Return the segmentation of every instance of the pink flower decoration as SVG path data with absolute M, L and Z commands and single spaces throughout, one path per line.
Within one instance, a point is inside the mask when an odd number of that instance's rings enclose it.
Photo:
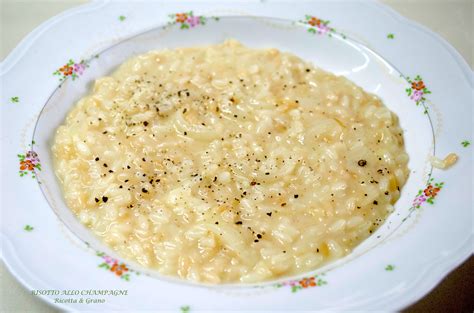
M 27 158 L 31 159 L 36 158 L 37 158 L 37 153 L 35 152 L 30 150 L 30 151 L 27 152 L 26 157 Z
M 330 28 L 326 25 L 322 23 L 317 27 L 318 33 L 319 34 L 325 34 L 329 32 L 330 30 Z
M 188 17 L 187 21 L 191 27 L 194 27 L 200 23 L 200 18 L 197 16 L 192 16 Z
M 422 100 L 424 94 L 422 90 L 414 90 L 413 93 L 410 98 L 416 102 L 418 102 Z
M 413 202 L 413 206 L 418 208 L 420 206 L 428 199 L 423 195 L 420 195 L 415 198 Z
M 73 71 L 78 74 L 81 75 L 82 75 L 85 68 L 85 65 L 81 63 L 77 63 L 73 65 Z
M 35 165 L 38 163 L 39 163 L 39 159 L 37 153 L 33 151 L 28 151 L 26 155 L 26 159 L 29 160 Z
M 105 261 L 107 264 L 111 264 L 115 262 L 116 261 L 112 258 L 108 256 L 105 256 L 103 257 Z

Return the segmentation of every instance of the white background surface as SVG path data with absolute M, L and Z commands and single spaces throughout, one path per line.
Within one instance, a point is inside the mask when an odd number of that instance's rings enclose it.
M 426 26 L 441 35 L 458 50 L 472 68 L 474 60 L 474 35 L 473 30 L 474 2 L 470 0 L 446 1 L 438 0 L 434 1 L 424 0 L 385 0 L 384 2 L 403 15 Z M 65 10 L 87 2 L 86 0 L 66 0 L 62 1 L 52 0 L 38 1 L 0 0 L 0 9 L 1 17 L 0 58 L 3 60 L 19 41 L 37 26 L 49 18 Z M 2 263 L 0 267 L 0 312 L 57 312 L 33 296 L 20 285 L 8 272 Z M 471 282 L 460 284 L 451 278 L 445 281 L 419 304 L 411 307 L 409 311 L 446 311 L 447 307 L 435 307 L 436 303 L 449 303 L 438 298 L 447 296 L 447 291 L 458 297 L 458 302 L 466 301 L 468 296 L 472 293 L 472 277 Z M 450 276 L 467 277 L 472 276 L 472 260 Z M 453 312 L 458 310 L 452 307 Z M 393 31 L 396 37 L 396 30 Z

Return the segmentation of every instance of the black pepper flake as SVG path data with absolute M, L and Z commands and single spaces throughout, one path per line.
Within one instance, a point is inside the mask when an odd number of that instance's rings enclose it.
M 214 177 L 213 182 L 216 182 L 217 181 L 217 177 Z
M 110 173 L 111 173 L 115 172 L 112 170 L 107 171 Z
M 146 162 L 146 160 L 143 156 L 142 161 L 145 162 Z
M 238 225 L 242 225 L 242 221 L 238 221 L 234 224 Z
M 265 213 L 270 217 L 272 216 L 272 212 L 267 212 L 269 213 Z
M 148 189 L 143 188 L 142 187 L 142 192 L 145 193 L 149 192 L 146 190 Z
M 282 203 L 281 206 L 283 207 L 287 205 L 287 203 Z
M 254 181 L 253 181 L 249 184 L 252 186 L 256 185 L 257 183 Z
M 187 108 L 184 108 L 182 112 L 184 115 L 187 111 Z
M 261 234 L 257 234 L 257 238 L 261 239 L 262 237 L 262 235 Z
M 374 205 L 378 205 L 378 201 L 374 200 L 373 203 Z
M 308 68 L 307 67 L 306 72 L 310 72 L 310 69 Z
M 389 195 L 389 192 L 387 191 L 383 194 L 388 195 Z
M 187 132 L 185 130 L 184 135 L 187 136 Z
M 95 161 L 99 161 L 99 157 L 97 157 L 96 156 Z
M 122 189 L 124 187 L 121 185 L 120 184 L 119 189 Z
M 270 173 L 268 172 L 266 172 L 265 175 L 270 175 Z
M 95 198 L 95 202 L 98 203 L 100 200 L 97 198 Z
M 143 122 L 143 123 L 145 127 L 148 126 L 149 123 L 146 121 Z
M 108 197 L 107 196 L 103 196 L 102 199 L 102 200 L 105 204 L 108 200 Z
M 359 166 L 364 167 L 367 163 L 367 161 L 365 160 L 359 160 L 358 163 Z
M 316 252 L 319 253 L 319 248 L 318 249 L 317 247 Z
M 300 196 L 297 194 L 295 194 L 294 197 L 296 199 Z
M 217 221 L 214 223 L 217 225 L 220 223 Z
M 127 167 L 127 169 L 130 169 L 131 168 L 128 164 Z
M 257 243 L 260 241 L 257 239 L 255 239 L 254 242 Z

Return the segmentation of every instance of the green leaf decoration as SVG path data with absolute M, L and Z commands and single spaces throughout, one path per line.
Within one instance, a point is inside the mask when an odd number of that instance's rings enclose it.
M 35 228 L 29 225 L 26 225 L 24 228 L 25 231 L 30 232 Z

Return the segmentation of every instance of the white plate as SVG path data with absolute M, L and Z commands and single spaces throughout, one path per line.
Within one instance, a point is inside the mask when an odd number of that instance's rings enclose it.
M 472 73 L 456 52 L 442 40 L 374 3 L 329 3 L 292 5 L 280 3 L 255 2 L 237 5 L 212 3 L 166 6 L 159 2 L 136 5 L 121 3 L 96 2 L 56 17 L 36 30 L 11 53 L 1 67 L 3 94 L 2 120 L 4 161 L 2 165 L 2 207 L 9 209 L 2 211 L 2 257 L 13 274 L 30 290 L 59 290 L 60 295 L 50 294 L 41 297 L 52 304 L 56 298 L 85 303 L 55 303 L 62 308 L 96 310 L 123 309 L 200 310 L 301 310 L 331 308 L 336 309 L 400 309 L 424 295 L 451 270 L 472 253 L 472 200 L 469 192 L 472 181 L 468 174 L 472 171 L 472 147 L 461 143 L 471 140 L 472 92 Z M 74 103 L 88 91 L 93 80 L 108 73 L 130 56 L 147 50 L 218 43 L 227 38 L 234 38 L 251 47 L 275 47 L 298 55 L 329 71 L 346 76 L 367 90 L 380 96 L 389 108 L 399 115 L 410 157 L 409 167 L 412 171 L 395 211 L 381 228 L 346 258 L 316 271 L 299 276 L 258 285 L 206 287 L 165 278 L 126 261 L 128 270 L 120 270 L 122 261 L 88 232 L 72 215 L 63 202 L 52 168 L 49 148 L 54 131 Z M 432 153 L 442 156 L 452 151 L 460 155 L 459 163 L 447 172 L 432 169 L 427 159 Z M 127 289 L 127 295 L 81 295 L 82 289 Z M 194 16 L 183 23 L 177 22 L 175 13 L 191 10 Z M 79 290 L 79 295 L 62 295 L 62 290 Z M 105 303 L 87 303 L 86 299 L 105 299 Z M 352 24 L 357 16 L 370 17 Z M 70 67 L 62 67 L 72 57 Z

